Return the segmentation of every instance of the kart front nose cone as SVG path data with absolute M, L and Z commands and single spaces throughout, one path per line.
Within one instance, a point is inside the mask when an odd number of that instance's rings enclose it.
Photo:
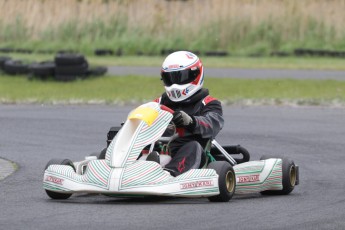
M 148 107 L 140 107 L 131 112 L 128 118 L 129 119 L 138 119 L 143 120 L 149 127 L 155 121 L 159 114 L 160 113 L 156 110 L 152 108 Z

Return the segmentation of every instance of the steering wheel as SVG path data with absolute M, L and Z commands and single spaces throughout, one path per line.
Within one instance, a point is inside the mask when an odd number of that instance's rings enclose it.
M 156 142 L 151 144 L 149 151 L 150 152 L 152 152 L 154 148 L 155 144 L 155 143 L 160 142 L 166 143 L 167 146 L 169 146 L 169 144 L 180 136 L 179 132 L 178 132 L 175 124 L 171 121 L 170 121 L 165 132 L 172 133 L 172 135 L 166 136 L 161 136 Z M 160 107 L 161 109 L 170 113 L 173 115 L 174 114 L 174 110 L 173 110 L 168 107 L 164 105 L 160 105 Z
M 163 136 L 158 139 L 158 141 L 165 142 L 169 144 L 170 142 L 174 140 L 180 136 L 178 132 L 177 131 L 176 124 L 175 126 L 174 122 L 170 121 L 170 122 L 165 132 L 172 133 L 172 135 L 167 137 L 168 136 Z M 170 113 L 173 115 L 174 114 L 174 110 L 164 105 L 160 105 L 160 107 L 161 109 Z

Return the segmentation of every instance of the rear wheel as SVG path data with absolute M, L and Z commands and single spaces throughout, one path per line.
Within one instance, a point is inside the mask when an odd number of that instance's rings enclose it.
M 45 170 L 51 165 L 68 165 L 72 167 L 74 171 L 76 171 L 74 165 L 72 161 L 68 159 L 51 159 L 47 164 L 45 168 Z M 72 194 L 61 193 L 48 190 L 45 190 L 48 196 L 53 199 L 68 199 Z
M 220 194 L 215 196 L 209 197 L 208 199 L 212 202 L 226 202 L 230 200 L 233 196 L 235 192 L 236 183 L 236 179 L 234 170 L 230 164 L 228 162 L 224 161 L 216 161 L 210 163 L 207 168 L 214 169 L 218 175 L 219 176 L 218 181 L 219 188 Z
M 281 158 L 282 160 L 282 181 L 283 189 L 281 190 L 269 190 L 261 192 L 261 194 L 266 195 L 286 195 L 292 192 L 294 188 L 297 184 L 298 176 L 298 169 L 294 162 L 294 161 L 289 158 L 285 157 L 276 157 L 265 155 L 260 158 L 260 160 L 266 160 L 272 158 Z

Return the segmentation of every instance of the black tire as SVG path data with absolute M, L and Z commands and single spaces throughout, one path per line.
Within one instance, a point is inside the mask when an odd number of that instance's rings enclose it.
M 4 70 L 3 69 L 5 62 L 11 60 L 11 58 L 6 56 L 0 56 L 0 70 Z
M 56 74 L 59 75 L 71 75 L 82 76 L 86 74 L 88 69 L 88 65 L 87 63 L 83 63 L 83 64 L 74 65 L 70 65 L 62 66 L 56 65 Z
M 107 150 L 107 148 L 104 148 L 100 153 L 98 159 L 105 159 L 106 154 Z
M 89 63 L 85 62 L 81 64 L 71 65 L 57 65 L 56 63 L 55 72 L 55 80 L 60 81 L 67 82 L 76 80 L 78 78 L 82 78 L 86 77 L 87 74 L 88 64 Z
M 33 53 L 33 50 L 27 49 L 16 49 L 15 52 L 20 53 L 30 54 Z
M 106 74 L 107 70 L 107 67 L 104 67 L 100 66 L 98 67 L 93 67 L 88 69 L 87 72 L 87 76 L 101 76 L 105 74 Z
M 95 156 L 98 158 L 96 159 L 102 160 L 100 159 L 105 159 L 105 155 L 106 155 L 107 148 L 105 148 L 99 153 L 93 153 L 88 156 Z
M 212 202 L 228 202 L 233 196 L 235 192 L 236 184 L 236 180 L 235 173 L 233 168 L 228 162 L 224 161 L 216 161 L 210 163 L 207 168 L 214 169 L 219 176 L 218 181 L 220 194 L 215 196 L 209 197 L 207 198 Z
M 36 53 L 43 54 L 51 54 L 56 53 L 52 50 L 36 50 Z
M 56 66 L 64 66 L 73 65 L 71 66 L 77 65 L 81 65 L 87 63 L 87 61 L 84 56 L 85 55 L 70 53 L 57 53 L 55 57 L 55 62 Z
M 32 76 L 44 80 L 42 79 L 46 79 L 50 77 L 53 77 L 55 73 L 55 63 L 51 61 L 48 61 L 44 62 L 36 63 L 29 65 L 29 71 Z
M 18 60 L 6 60 L 3 66 L 3 71 L 8 74 L 11 75 L 15 75 L 28 74 L 29 72 L 29 70 L 28 65 L 23 63 L 22 61 Z
M 266 195 L 287 195 L 293 191 L 298 179 L 298 170 L 294 162 L 294 161 L 287 157 L 281 157 L 275 156 L 265 155 L 260 158 L 260 160 L 266 160 L 272 158 L 278 158 L 282 159 L 282 179 L 283 189 L 281 190 L 269 190 L 261 192 L 261 194 Z
M 77 54 L 79 53 L 75 50 L 71 49 L 66 49 L 62 50 L 59 50 L 55 53 L 60 54 Z
M 14 52 L 14 49 L 12 48 L 8 48 L 4 47 L 6 48 L 0 48 L 0 52 L 3 53 L 10 53 Z
M 213 56 L 224 57 L 229 55 L 228 52 L 224 51 L 207 51 L 206 53 L 205 51 L 205 56 Z
M 115 127 L 111 127 L 108 132 L 107 135 L 107 146 L 109 146 L 111 142 L 120 130 L 123 127 L 121 126 L 113 126 Z
M 68 165 L 72 167 L 75 172 L 76 170 L 72 161 L 68 159 L 51 159 L 47 164 L 45 167 L 45 171 L 50 165 Z M 48 196 L 53 199 L 68 199 L 72 194 L 61 193 L 48 190 L 45 190 Z
M 96 56 L 100 56 L 113 55 L 114 53 L 114 51 L 110 49 L 96 49 L 94 52 L 94 53 Z

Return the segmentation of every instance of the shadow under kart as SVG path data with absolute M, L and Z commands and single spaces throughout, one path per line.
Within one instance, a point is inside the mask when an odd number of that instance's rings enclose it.
M 160 154 L 160 162 L 152 161 L 146 158 L 145 153 L 146 147 L 150 146 L 147 152 L 151 153 L 157 149 L 162 152 L 174 138 L 178 137 L 178 132 L 167 138 L 161 136 L 170 125 L 173 111 L 166 107 L 154 102 L 150 102 L 138 107 L 131 112 L 122 127 L 112 127 L 108 133 L 108 146 L 98 156 L 87 156 L 84 160 L 76 162 L 66 159 L 52 159 L 46 166 L 43 179 L 43 187 L 50 198 L 55 199 L 67 199 L 74 193 L 89 193 L 102 194 L 110 196 L 160 196 L 183 197 L 206 197 L 211 201 L 225 202 L 230 200 L 234 194 L 246 194 L 258 192 L 265 194 L 289 194 L 299 182 L 299 167 L 290 159 L 285 157 L 281 158 L 277 157 L 264 156 L 258 161 L 250 161 L 250 155 L 246 149 L 240 146 L 222 146 L 215 140 L 210 140 L 205 149 L 206 155 L 203 167 L 199 169 L 192 169 L 176 177 L 171 176 L 163 167 L 170 160 L 170 156 L 166 154 Z M 234 158 L 233 155 L 242 155 L 242 158 Z

